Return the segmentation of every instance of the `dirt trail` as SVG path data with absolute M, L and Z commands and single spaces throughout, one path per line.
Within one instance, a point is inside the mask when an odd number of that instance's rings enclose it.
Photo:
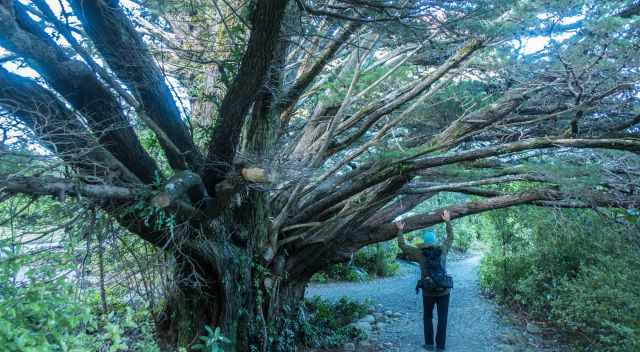
M 498 316 L 495 304 L 481 295 L 478 280 L 478 270 L 481 257 L 478 253 L 466 258 L 449 262 L 447 268 L 454 278 L 454 288 L 451 294 L 446 350 L 451 352 L 528 351 L 538 351 L 529 343 L 534 339 L 525 332 L 506 322 Z M 381 310 L 402 313 L 402 317 L 388 322 L 381 331 L 373 336 L 371 343 L 375 346 L 385 345 L 382 350 L 405 352 L 421 351 L 424 343 L 422 325 L 422 302 L 415 294 L 415 281 L 418 269 L 414 265 L 402 263 L 402 274 L 395 277 L 359 283 L 335 283 L 316 285 L 311 285 L 307 291 L 308 296 L 320 296 L 327 299 L 334 300 L 344 296 L 361 301 L 369 300 L 375 305 L 382 305 Z

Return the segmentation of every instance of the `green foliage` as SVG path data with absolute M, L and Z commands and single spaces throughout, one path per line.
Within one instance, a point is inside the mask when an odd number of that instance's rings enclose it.
M 149 312 L 143 304 L 132 304 L 127 293 L 122 287 L 107 288 L 106 294 L 109 298 L 108 314 L 104 314 L 99 294 L 96 289 L 91 287 L 79 290 L 74 278 L 77 257 L 74 251 L 76 244 L 73 236 L 65 237 L 66 246 L 57 250 L 45 250 L 16 245 L 12 232 L 0 233 L 0 273 L 0 346 L 2 351 L 99 351 L 159 351 L 154 338 L 154 328 Z M 54 214 L 51 208 L 46 208 L 48 202 L 39 202 L 41 212 L 44 208 L 48 214 Z M 89 265 L 91 261 L 85 259 L 84 264 Z M 25 216 L 29 217 L 30 212 L 24 212 Z M 42 248 L 47 248 L 46 242 Z
M 456 222 L 463 225 L 459 225 L 454 229 L 455 235 L 452 247 L 462 252 L 468 251 L 473 243 L 477 235 L 473 228 L 469 226 L 465 226 L 469 219 L 464 218 L 462 221 Z
M 0 346 L 6 351 L 92 351 L 90 347 L 96 339 L 85 332 L 89 329 L 96 329 L 96 323 L 88 308 L 76 300 L 71 286 L 61 279 L 56 279 L 52 277 L 52 281 L 45 283 L 35 283 L 11 289 L 4 288 L 0 292 Z M 8 282 L 13 278 L 6 275 L 7 271 L 0 271 L 0 282 Z
M 192 345 L 192 349 L 194 350 L 206 352 L 223 352 L 223 346 L 228 344 L 231 342 L 227 337 L 223 336 L 219 327 L 215 327 L 215 331 L 209 326 L 204 326 L 207 333 L 207 336 L 200 336 L 199 339 L 203 342 Z
M 64 279 L 50 275 L 51 281 L 33 282 L 0 291 L 0 345 L 3 351 L 66 351 L 87 352 L 100 350 L 112 352 L 123 351 L 141 351 L 148 352 L 159 351 L 153 336 L 153 325 L 147 310 L 141 309 L 135 311 L 128 305 L 120 311 L 114 311 L 101 320 L 94 305 L 78 297 L 73 286 Z M 0 280 L 8 282 L 12 279 L 6 276 L 6 271 L 0 271 Z
M 326 348 L 337 347 L 348 341 L 364 337 L 363 332 L 350 324 L 366 315 L 368 310 L 368 304 L 365 304 L 350 300 L 345 297 L 334 303 L 319 297 L 315 297 L 305 301 L 305 318 L 301 322 L 301 329 L 304 344 L 309 347 L 316 348 Z
M 120 297 L 108 291 L 109 296 L 112 297 L 109 314 L 106 317 L 102 316 L 97 332 L 97 338 L 101 346 L 109 346 L 109 352 L 124 351 L 148 351 L 150 352 L 159 351 L 155 338 L 155 327 L 151 318 L 150 312 L 141 304 L 134 305 L 135 311 L 126 301 L 124 297 Z M 94 316 L 100 316 L 99 305 L 99 301 L 95 298 L 87 302 L 94 312 Z M 97 292 L 91 297 L 98 297 Z
M 609 220 L 588 210 L 550 210 L 531 207 L 497 211 L 483 216 L 477 227 L 490 246 L 490 251 L 483 261 L 481 269 L 481 285 L 497 297 L 499 301 L 517 308 L 536 319 L 545 320 L 566 334 L 578 348 L 590 351 L 632 351 L 640 349 L 640 285 L 640 266 L 637 261 L 638 244 L 637 240 L 638 224 L 623 221 L 627 213 L 608 211 Z
M 598 351 L 636 351 L 640 350 L 640 287 L 640 272 L 637 268 L 630 267 L 630 260 L 625 258 L 606 256 L 606 262 L 596 266 L 588 266 L 583 268 L 574 280 L 561 282 L 557 289 L 557 299 L 551 302 L 551 317 L 561 326 L 588 345 L 597 346 Z
M 327 269 L 316 274 L 312 277 L 312 281 L 317 282 L 340 281 L 365 281 L 377 277 L 387 277 L 395 275 L 400 269 L 399 263 L 397 263 L 396 258 L 399 250 L 395 241 L 385 242 L 365 247 L 357 251 L 352 261 L 348 263 L 340 263 L 332 265 Z
M 398 272 L 400 267 L 398 262 L 396 261 L 396 257 L 399 250 L 396 241 L 390 241 L 392 242 L 380 243 L 365 247 L 358 251 L 354 259 L 354 265 L 363 269 L 372 276 L 385 277 L 393 276 Z
M 451 221 L 454 227 L 454 240 L 452 245 L 453 249 L 461 252 L 465 252 L 469 250 L 474 242 L 480 236 L 477 227 L 478 218 L 470 217 L 464 217 L 464 218 Z M 415 213 L 428 213 L 440 208 L 453 204 L 469 201 L 471 197 L 464 195 L 452 193 L 440 193 L 426 201 L 415 208 Z M 419 230 L 405 234 L 405 238 L 413 245 L 422 243 L 421 235 L 423 230 Z M 445 224 L 439 224 L 432 227 L 439 241 L 443 242 L 446 237 Z
M 340 263 L 329 266 L 329 268 L 324 271 L 317 273 L 312 277 L 312 281 L 320 282 L 335 281 L 351 281 L 355 282 L 364 281 L 370 279 L 369 274 L 362 269 L 353 265 L 346 263 Z

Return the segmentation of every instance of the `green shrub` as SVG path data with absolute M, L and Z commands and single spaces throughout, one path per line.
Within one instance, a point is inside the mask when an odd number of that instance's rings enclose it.
M 592 351 L 640 351 L 640 265 L 637 261 L 637 224 L 608 221 L 595 213 L 584 210 L 560 210 L 554 211 L 529 207 L 516 210 L 500 211 L 485 216 L 485 238 L 490 244 L 490 251 L 483 259 L 481 267 L 481 285 L 497 297 L 499 301 L 517 308 L 538 320 L 544 320 L 565 334 L 577 349 Z M 620 218 L 619 214 L 610 211 L 609 216 Z
M 334 303 L 319 297 L 315 297 L 305 301 L 305 317 L 301 323 L 302 338 L 305 345 L 312 348 L 330 348 L 339 346 L 351 340 L 363 338 L 365 334 L 350 323 L 353 322 L 365 316 L 368 310 L 368 304 L 365 304 L 350 300 L 345 297 Z
M 75 296 L 73 288 L 59 273 L 44 265 L 33 270 L 25 263 L 26 257 L 20 254 L 19 248 L 0 247 L 2 258 L 0 265 L 0 345 L 3 351 L 90 351 L 95 338 L 85 332 L 97 326 L 89 308 L 80 303 Z M 59 266 L 60 272 L 64 272 L 68 267 Z M 38 255 L 38 259 L 54 259 Z
M 318 272 L 314 274 L 311 278 L 312 283 L 313 282 L 322 283 L 326 283 L 330 281 L 330 280 L 326 272 L 322 271 L 324 272 Z
M 223 336 L 219 327 L 216 327 L 214 331 L 210 326 L 205 326 L 205 328 L 207 335 L 203 336 L 199 336 L 200 342 L 192 346 L 192 349 L 196 351 L 211 352 L 223 352 L 224 350 L 223 346 L 227 345 L 232 341 L 227 338 Z
M 551 316 L 556 323 L 571 334 L 580 338 L 586 339 L 588 343 L 597 346 L 597 351 L 640 351 L 640 270 L 629 270 L 628 261 L 618 258 L 608 257 L 606 266 L 602 265 L 585 267 L 573 281 L 562 281 L 557 290 L 556 300 L 551 302 Z
M 389 241 L 391 242 L 380 243 L 362 248 L 356 253 L 353 264 L 357 267 L 364 269 L 370 276 L 386 277 L 395 275 L 398 271 L 400 267 L 396 260 L 397 254 L 399 250 L 396 241 Z
M 365 247 L 356 252 L 353 260 L 349 263 L 341 263 L 335 264 L 323 271 L 316 273 L 311 280 L 315 282 L 342 281 L 364 281 L 376 277 L 386 277 L 395 275 L 399 271 L 400 266 L 395 259 L 399 250 L 395 241 L 385 242 Z
M 452 245 L 454 249 L 464 252 L 468 251 L 475 239 L 476 234 L 471 227 L 467 226 L 455 226 L 454 230 L 455 234 L 454 240 Z
M 90 347 L 94 342 L 94 338 L 86 333 L 87 329 L 95 328 L 96 323 L 87 307 L 76 301 L 71 287 L 62 280 L 55 280 L 44 284 L 29 285 L 8 292 L 4 290 L 0 296 L 0 346 L 6 351 L 91 351 Z
M 331 281 L 349 281 L 356 282 L 365 281 L 369 279 L 369 274 L 361 268 L 345 263 L 338 263 L 331 266 L 325 270 L 317 273 L 312 276 L 311 281 L 316 282 L 325 283 Z
M 368 273 L 362 269 L 356 266 L 345 263 L 338 263 L 328 268 L 326 272 L 329 277 L 335 280 L 348 281 L 366 281 L 369 277 Z
M 147 310 L 142 307 L 133 308 L 116 296 L 112 296 L 111 313 L 103 317 L 98 292 L 90 291 L 78 296 L 78 290 L 65 278 L 69 268 L 61 263 L 54 254 L 43 254 L 41 259 L 46 258 L 53 266 L 41 266 L 31 269 L 32 264 L 21 261 L 24 257 L 19 253 L 4 251 L 6 256 L 0 264 L 0 350 L 11 352 L 70 351 L 79 352 L 106 351 L 110 352 L 125 351 L 141 351 L 148 352 L 159 351 L 154 339 L 153 325 Z M 19 277 L 21 282 L 15 282 Z

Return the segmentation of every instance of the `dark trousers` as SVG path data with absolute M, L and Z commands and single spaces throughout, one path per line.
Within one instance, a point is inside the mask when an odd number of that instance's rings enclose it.
M 437 328 L 437 332 L 435 337 L 436 347 L 443 350 L 445 347 L 448 310 L 450 294 L 447 294 L 442 296 L 423 296 L 424 322 L 424 327 L 425 345 L 434 345 L 433 316 L 433 312 L 434 306 L 437 306 L 438 321 Z

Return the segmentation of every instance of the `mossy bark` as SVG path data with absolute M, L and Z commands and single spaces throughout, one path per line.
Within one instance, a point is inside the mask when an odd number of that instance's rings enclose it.
M 203 281 L 196 285 L 183 283 L 167 299 L 165 309 L 157 318 L 158 338 L 162 351 L 176 351 L 181 347 L 189 348 L 198 341 L 198 336 L 207 335 L 204 326 L 219 327 L 223 334 L 232 342 L 223 346 L 225 351 L 243 352 L 256 351 L 268 352 L 275 351 L 294 351 L 300 335 L 297 320 L 304 295 L 305 282 L 288 282 L 243 259 L 234 259 L 223 270 L 213 275 L 214 279 L 208 282 Z

